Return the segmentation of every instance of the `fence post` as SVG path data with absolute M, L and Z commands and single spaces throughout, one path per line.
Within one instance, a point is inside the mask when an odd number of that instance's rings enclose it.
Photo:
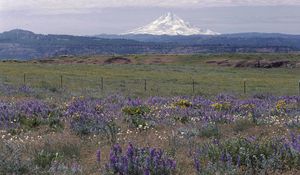
M 121 85 L 124 91 L 126 90 L 126 82 L 127 81 L 123 80 L 121 82 L 122 85 Z
M 192 89 L 194 94 L 195 90 L 195 82 L 193 78 L 193 84 L 192 82 L 193 88 L 194 89 Z
M 298 84 L 299 92 L 299 97 L 300 95 L 300 79 Z
M 244 94 L 246 94 L 246 80 L 244 80 Z
M 144 91 L 147 91 L 147 80 L 145 78 L 144 83 Z
M 104 85 L 103 82 L 104 84 L 103 77 L 101 77 L 101 78 L 101 89 L 103 92 Z
M 26 85 L 26 73 L 24 73 L 23 80 L 24 85 Z
M 64 76 L 60 75 L 60 88 L 63 88 L 63 77 Z

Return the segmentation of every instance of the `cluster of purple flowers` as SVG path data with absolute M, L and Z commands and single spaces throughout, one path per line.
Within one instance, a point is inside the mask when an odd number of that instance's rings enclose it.
M 39 100 L 31 99 L 29 100 L 20 100 L 16 102 L 12 101 L 1 101 L 0 104 L 0 127 L 7 129 L 16 128 L 20 126 L 20 119 L 31 119 L 35 118 L 40 120 L 47 119 L 51 111 L 51 108 L 45 103 Z
M 110 123 L 116 119 L 128 119 L 128 114 L 123 112 L 124 106 L 131 110 L 138 110 L 145 109 L 144 115 L 136 117 L 138 120 L 137 125 L 151 125 L 164 124 L 169 125 L 175 122 L 179 121 L 183 123 L 187 123 L 193 121 L 204 123 L 217 122 L 230 123 L 240 118 L 250 117 L 255 122 L 270 116 L 279 116 L 284 115 L 289 121 L 289 125 L 300 125 L 300 122 L 297 122 L 300 115 L 300 96 L 275 97 L 271 96 L 261 97 L 254 97 L 241 100 L 229 95 L 220 95 L 212 99 L 204 98 L 200 96 L 190 97 L 151 97 L 145 100 L 141 99 L 137 99 L 125 98 L 119 95 L 114 95 L 102 99 L 80 98 L 76 98 L 70 101 L 67 105 L 60 113 L 64 113 L 64 118 L 70 121 L 71 128 L 77 132 L 82 133 L 99 133 Z M 47 118 L 50 112 L 54 110 L 45 103 L 39 100 L 29 99 L 15 101 L 0 101 L 0 126 L 10 127 L 11 124 L 21 116 L 41 118 Z
M 140 174 L 149 175 L 165 175 L 174 174 L 176 169 L 176 161 L 166 155 L 161 149 L 149 148 L 136 148 L 130 143 L 125 153 L 122 153 L 122 148 L 117 144 L 112 147 L 110 153 L 110 157 L 109 161 L 106 165 L 104 174 L 112 174 L 133 175 L 142 175 Z M 97 152 L 97 157 L 99 157 L 99 152 Z M 101 158 L 96 158 L 99 159 Z
M 118 95 L 114 95 L 101 99 L 83 98 L 75 98 L 68 103 L 63 107 L 57 109 L 57 105 L 49 105 L 43 101 L 29 98 L 23 99 L 12 99 L 0 100 L 0 129 L 13 129 L 21 127 L 25 124 L 28 126 L 35 126 L 38 122 L 48 120 L 53 115 L 62 115 L 58 120 L 62 119 L 68 123 L 72 130 L 79 134 L 90 134 L 109 133 L 112 138 L 112 142 L 116 143 L 116 135 L 119 131 L 114 120 L 125 121 L 129 121 L 137 127 L 141 126 L 145 129 L 149 124 L 169 126 L 177 122 L 181 122 L 187 128 L 196 129 L 187 136 L 197 135 L 198 129 L 202 130 L 200 134 L 205 135 L 211 135 L 217 138 L 219 134 L 218 123 L 230 123 L 235 122 L 240 119 L 251 118 L 254 123 L 263 119 L 268 120 L 270 116 L 277 116 L 284 119 L 293 119 L 289 125 L 296 125 L 300 128 L 300 96 L 296 96 L 274 97 L 275 96 L 254 97 L 246 99 L 239 99 L 233 96 L 227 95 L 220 95 L 214 98 L 210 99 L 198 96 L 190 97 L 185 96 L 181 97 L 151 97 L 145 100 L 137 98 L 137 99 L 126 98 Z M 295 168 L 299 170 L 300 164 L 300 135 L 292 134 L 290 139 L 279 138 L 269 139 L 270 140 L 252 137 L 244 138 L 237 138 L 223 141 L 215 140 L 210 143 L 206 143 L 200 146 L 193 157 L 196 170 L 198 174 L 238 174 L 243 171 L 249 174 L 263 174 L 275 170 L 283 171 Z M 150 175 L 167 175 L 176 173 L 176 161 L 170 157 L 161 149 L 149 148 L 138 148 L 130 143 L 124 153 L 120 145 L 116 144 L 111 148 L 109 160 L 104 169 L 104 174 L 141 175 L 139 174 Z M 97 156 L 97 162 L 101 163 L 101 152 L 99 149 L 96 154 Z M 74 171 L 81 168 L 78 166 L 74 166 Z M 25 87 L 20 91 L 29 92 Z M 202 128 L 196 127 L 200 125 L 204 126 Z M 188 132 L 181 132 L 187 135 Z M 56 109 L 60 112 L 55 113 Z
M 77 98 L 73 100 L 66 107 L 65 113 L 64 116 L 68 119 L 70 119 L 71 128 L 76 132 L 79 134 L 84 134 L 97 133 L 106 132 L 108 128 L 108 126 L 114 119 L 118 117 L 118 115 L 121 111 L 121 107 L 115 104 L 109 103 L 105 103 L 105 101 L 103 100 L 97 100 L 82 98 Z M 116 112 L 116 108 L 118 109 Z
M 19 115 L 29 117 L 47 118 L 52 109 L 46 104 L 43 102 L 39 100 L 32 99 L 26 100 L 17 101 L 16 106 L 19 112 Z
M 300 154 L 300 135 L 296 135 L 295 133 L 291 133 L 291 140 L 289 142 L 289 146 L 294 150 Z
M 9 102 L 4 101 L 0 101 L 0 128 L 3 129 L 10 129 L 16 127 L 15 124 L 16 126 L 15 120 L 16 122 L 17 113 L 16 115 L 15 105 Z
M 282 115 L 282 111 L 277 110 L 278 101 L 282 101 L 287 105 L 282 107 L 286 110 L 284 110 L 284 115 L 292 117 L 300 115 L 300 97 L 298 96 L 275 97 L 271 96 L 266 97 L 262 99 L 253 97 L 244 100 L 238 99 L 232 96 L 224 95 L 220 95 L 213 99 L 206 99 L 202 97 L 192 97 L 194 98 L 183 97 L 191 102 L 191 106 L 187 108 L 182 108 L 178 107 L 174 110 L 171 110 L 174 117 L 174 112 L 178 114 L 182 117 L 186 116 L 188 118 L 196 118 L 201 121 L 206 122 L 224 122 L 228 123 L 232 122 L 236 120 L 238 116 L 243 117 L 251 117 L 255 121 L 264 117 L 272 115 Z
M 35 92 L 35 90 L 28 86 L 24 85 L 18 86 L 14 86 L 6 84 L 0 84 L 0 94 L 3 94 L 8 96 L 25 95 L 33 95 Z
M 24 85 L 23 85 L 19 87 L 18 91 L 24 94 L 29 94 L 34 92 L 34 91 L 31 87 Z

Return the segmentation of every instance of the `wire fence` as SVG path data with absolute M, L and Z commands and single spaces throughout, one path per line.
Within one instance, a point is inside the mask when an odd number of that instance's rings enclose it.
M 34 88 L 57 90 L 63 89 L 72 92 L 88 92 L 91 94 L 102 94 L 102 95 L 115 93 L 119 93 L 119 92 L 130 95 L 157 96 L 180 95 L 213 95 L 221 93 L 232 93 L 242 95 L 250 95 L 264 93 L 280 95 L 300 95 L 300 81 L 294 81 L 290 80 L 283 84 L 279 84 L 278 82 L 271 80 L 259 80 L 233 79 L 225 79 L 222 81 L 216 81 L 205 79 L 199 80 L 191 78 L 179 79 L 174 78 L 172 79 L 154 79 L 144 78 L 136 79 L 120 77 L 106 77 L 94 75 L 63 74 L 52 75 L 25 74 L 21 75 L 0 75 L 0 83 L 16 86 L 20 86 L 25 85 Z

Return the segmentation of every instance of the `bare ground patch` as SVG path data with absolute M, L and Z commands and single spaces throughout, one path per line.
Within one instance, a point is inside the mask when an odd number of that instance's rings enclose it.
M 227 59 L 225 60 L 211 60 L 206 62 L 207 64 L 211 64 L 213 65 L 229 67 L 244 68 L 266 68 L 264 69 L 273 68 L 291 68 L 300 67 L 298 62 L 285 60 L 278 60 L 274 61 L 270 60 L 231 60 Z
M 104 61 L 104 64 L 129 64 L 133 62 L 128 58 L 124 57 L 113 57 L 111 58 L 110 58 Z

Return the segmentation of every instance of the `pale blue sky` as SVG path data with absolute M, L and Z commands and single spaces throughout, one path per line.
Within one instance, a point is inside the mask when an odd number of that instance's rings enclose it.
M 194 25 L 206 29 L 210 29 L 217 32 L 224 33 L 253 32 L 283 33 L 300 34 L 300 0 L 220 0 L 167 0 L 163 1 L 159 0 L 66 0 L 62 1 L 58 0 L 0 0 L 0 32 L 16 28 L 26 29 L 39 33 L 86 35 L 91 35 L 105 33 L 113 34 L 122 33 L 146 24 L 160 16 L 170 11 Z

